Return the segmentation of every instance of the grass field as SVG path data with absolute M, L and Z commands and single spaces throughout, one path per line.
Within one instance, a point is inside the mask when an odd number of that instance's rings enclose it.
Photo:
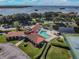
M 79 34 L 65 34 L 63 35 L 70 36 L 79 36 Z
M 70 59 L 71 57 L 70 53 L 69 53 L 69 51 L 66 49 L 65 48 L 62 48 L 62 45 L 63 47 L 67 47 L 63 39 L 59 39 L 59 40 L 55 39 L 50 42 L 51 44 L 50 45 L 52 46 L 49 48 L 48 49 L 45 49 L 46 51 L 44 51 L 44 54 L 42 56 L 41 59 Z M 57 45 L 57 46 L 53 46 L 54 43 L 55 45 Z M 59 46 L 59 47 L 56 47 Z M 47 47 L 48 47 L 49 45 Z M 60 40 L 60 41 L 59 40 Z M 53 43 L 53 44 L 52 43 Z
M 34 47 L 31 43 L 27 42 L 28 43 L 23 43 L 19 46 L 20 48 L 21 49 L 26 53 L 33 59 L 34 59 L 34 55 L 35 57 L 41 50 L 41 49 Z M 24 45 L 27 45 L 25 48 Z
M 69 59 L 70 57 L 70 55 L 69 55 L 67 50 L 65 49 L 53 46 L 52 45 L 48 52 L 46 58 L 47 59 Z
M 55 39 L 51 41 L 52 45 L 47 54 L 46 59 L 70 59 L 71 57 L 69 54 L 68 50 L 62 47 L 68 47 L 68 46 L 64 41 L 64 39 Z M 54 45 L 55 43 L 55 47 Z M 57 46 L 56 47 L 56 45 L 57 45 Z
M 18 40 L 14 40 L 16 41 L 12 41 L 8 42 L 11 43 L 15 44 L 19 42 Z
M 0 43 L 6 43 L 7 42 L 4 35 L 0 35 Z

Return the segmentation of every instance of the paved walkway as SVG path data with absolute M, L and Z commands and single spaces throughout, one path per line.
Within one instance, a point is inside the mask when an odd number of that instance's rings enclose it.
M 15 44 L 15 46 L 19 46 L 20 44 L 24 42 L 25 39 L 22 40 Z

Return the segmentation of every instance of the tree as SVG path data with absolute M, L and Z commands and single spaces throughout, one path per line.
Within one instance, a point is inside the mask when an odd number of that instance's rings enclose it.
M 42 16 L 42 14 L 40 13 L 32 13 L 30 14 L 31 18 L 41 18 Z
M 16 27 L 16 30 L 19 31 L 21 27 L 20 23 L 17 21 L 16 21 L 12 24 L 14 24 L 14 27 Z

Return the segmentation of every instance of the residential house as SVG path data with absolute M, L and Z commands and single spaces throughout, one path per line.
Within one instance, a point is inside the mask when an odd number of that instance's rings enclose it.
M 32 27 L 32 31 L 38 32 L 40 29 L 41 28 L 43 27 L 38 23 Z
M 64 33 L 75 33 L 75 31 L 73 27 L 59 27 L 59 32 Z
M 32 32 L 25 32 L 20 31 L 16 32 L 8 32 L 6 35 L 6 40 L 9 41 L 16 40 L 20 40 L 25 39 L 25 41 L 28 41 L 32 43 L 36 46 L 38 46 L 41 42 L 45 42 L 45 38 L 41 36 L 36 33 Z
M 32 34 L 28 34 L 27 37 L 30 41 L 31 42 L 36 46 L 38 46 L 42 43 L 46 43 L 45 38 L 41 36 L 36 33 L 30 33 Z
M 6 35 L 6 37 L 7 41 L 18 40 L 22 38 L 22 36 L 26 35 L 23 33 L 25 32 L 19 31 L 17 32 L 8 32 Z

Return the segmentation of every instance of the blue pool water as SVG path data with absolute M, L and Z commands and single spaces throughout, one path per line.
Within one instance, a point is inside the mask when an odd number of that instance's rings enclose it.
M 37 33 L 42 36 L 46 39 L 50 38 L 49 37 L 49 36 L 45 30 L 43 29 L 42 29 Z

